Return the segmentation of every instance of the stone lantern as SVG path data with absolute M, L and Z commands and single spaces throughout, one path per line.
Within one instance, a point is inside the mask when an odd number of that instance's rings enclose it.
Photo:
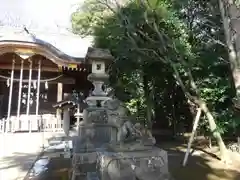
M 92 96 L 106 96 L 106 94 L 103 90 L 103 86 L 108 80 L 109 76 L 106 72 L 106 68 L 108 63 L 112 61 L 113 58 L 108 50 L 102 49 L 90 48 L 88 49 L 87 58 L 87 62 L 92 65 L 92 73 L 88 75 L 88 80 L 92 82 L 94 86 L 94 89 L 92 93 Z
M 97 74 L 105 74 L 105 61 L 103 60 L 92 60 L 92 73 Z

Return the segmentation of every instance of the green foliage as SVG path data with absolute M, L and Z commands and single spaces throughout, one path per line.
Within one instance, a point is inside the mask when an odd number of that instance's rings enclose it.
M 148 113 L 151 112 L 151 118 L 159 123 L 161 127 L 173 126 L 182 120 L 191 127 L 191 115 L 190 111 L 191 107 L 175 79 L 171 68 L 168 63 L 170 61 L 174 62 L 185 84 L 190 88 L 190 82 L 186 75 L 186 71 L 189 67 L 199 88 L 201 96 L 209 105 L 217 120 L 218 128 L 215 130 L 225 134 L 231 128 L 231 124 L 235 123 L 234 128 L 239 127 L 239 121 L 234 118 L 231 108 L 231 99 L 233 95 L 229 70 L 229 66 L 227 59 L 227 52 L 224 46 L 219 42 L 224 41 L 223 31 L 221 27 L 220 13 L 218 7 L 217 0 L 210 1 L 186 0 L 182 1 L 170 0 L 155 0 L 141 1 L 133 0 L 121 7 L 111 4 L 106 4 L 107 1 L 89 0 L 85 2 L 84 6 L 72 15 L 73 28 L 75 33 L 82 35 L 93 35 L 95 38 L 95 46 L 110 49 L 115 58 L 110 70 L 111 80 L 111 86 L 114 87 L 118 98 L 126 102 L 131 112 L 136 116 L 143 115 L 145 120 Z M 202 127 L 208 128 L 206 122 L 202 121 Z M 138 113 L 144 109 L 144 113 Z

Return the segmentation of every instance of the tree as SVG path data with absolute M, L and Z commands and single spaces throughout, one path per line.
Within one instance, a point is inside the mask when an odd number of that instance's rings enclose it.
M 239 55 L 239 51 L 240 47 L 239 38 L 240 37 L 239 20 L 240 11 L 239 6 L 239 2 L 235 0 L 236 1 L 233 1 L 219 0 L 219 8 L 221 12 L 221 15 L 223 23 L 223 27 L 225 35 L 226 49 L 227 47 L 229 58 L 229 60 L 231 68 L 234 86 L 235 86 L 236 96 L 234 100 L 235 105 L 238 107 L 240 102 L 240 89 L 239 91 L 240 83 L 240 76 Z
M 83 26 L 86 33 L 92 33 L 95 37 L 95 46 L 111 49 L 117 59 L 115 65 L 125 71 L 118 72 L 117 77 L 121 77 L 122 81 L 128 77 L 128 82 L 143 82 L 133 84 L 141 86 L 136 88 L 143 96 L 149 106 L 148 99 L 154 99 L 153 96 L 157 79 L 152 77 L 158 73 L 167 71 L 169 75 L 176 79 L 177 86 L 181 87 L 186 97 L 191 101 L 202 109 L 208 120 L 211 132 L 213 132 L 220 148 L 222 160 L 226 160 L 226 148 L 220 134 L 217 130 L 217 126 L 214 118 L 202 96 L 200 89 L 195 81 L 191 70 L 196 63 L 196 55 L 193 50 L 193 48 L 189 42 L 190 38 L 186 26 L 176 16 L 174 12 L 169 7 L 169 5 L 162 1 L 156 1 L 150 0 L 145 2 L 133 1 L 123 6 L 118 5 L 113 6 L 105 1 L 95 1 L 93 10 L 88 5 L 88 12 L 78 13 L 74 14 L 73 19 L 73 25 L 77 33 Z M 157 66 L 159 69 L 155 71 L 154 66 Z M 103 12 L 101 16 L 98 15 Z

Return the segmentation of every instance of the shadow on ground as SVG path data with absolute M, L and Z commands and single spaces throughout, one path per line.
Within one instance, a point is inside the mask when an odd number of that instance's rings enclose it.
M 173 178 L 176 180 L 231 180 L 240 180 L 240 169 L 236 167 L 234 171 L 233 169 L 235 168 L 230 168 L 225 165 L 222 163 L 215 157 L 198 150 L 196 151 L 190 156 L 189 157 L 187 165 L 183 168 L 182 164 L 184 157 L 185 153 L 184 155 L 183 149 L 185 149 L 185 147 L 176 143 L 160 143 L 159 147 L 161 147 L 166 150 L 168 151 L 169 169 Z
M 31 166 L 33 162 L 36 158 L 36 154 L 19 153 L 14 153 L 10 156 L 6 156 L 2 158 L 1 159 L 0 165 L 0 170 L 2 170 L 12 168 L 18 168 L 25 171 L 29 169 L 29 166 Z
M 32 166 L 36 159 L 41 153 L 39 155 L 40 146 L 41 148 L 44 142 L 45 141 L 43 140 L 50 136 L 53 136 L 49 133 L 45 133 L 44 137 L 41 133 L 8 133 L 4 134 L 0 134 L 0 170 L 4 177 L 3 180 L 15 180 L 23 178 Z
M 68 180 L 69 178 L 69 174 L 71 166 L 71 162 L 70 159 L 68 159 L 61 157 L 51 157 L 53 156 L 48 153 L 45 153 L 42 157 L 37 160 L 32 168 L 24 179 L 25 180 Z
M 184 151 L 185 147 L 179 143 L 171 141 L 172 142 L 162 142 L 158 143 L 160 147 L 168 151 L 169 165 L 169 169 L 171 174 L 175 180 L 236 180 L 240 180 L 240 167 L 232 167 L 230 168 L 223 164 L 218 160 L 210 155 L 201 151 L 197 150 L 189 158 L 188 163 L 186 167 L 182 167 L 182 163 L 184 156 Z M 38 160 L 35 164 L 35 167 L 31 169 L 31 171 L 24 180 L 34 179 L 35 180 L 67 180 L 68 174 L 70 167 L 70 160 L 60 157 L 56 157 L 55 153 L 44 153 Z M 6 156 L 1 159 L 0 166 L 0 170 L 5 171 L 11 173 L 10 169 L 16 168 L 23 172 L 27 172 L 33 163 L 36 159 L 36 154 L 20 153 L 15 153 L 10 156 Z M 34 173 L 38 175 L 33 178 L 31 177 Z
M 37 158 L 36 154 L 14 153 L 10 156 L 6 156 L 2 158 L 1 157 L 0 166 L 0 172 L 2 172 L 7 175 L 5 176 L 6 180 L 19 180 L 17 179 L 26 180 L 68 180 L 67 178 L 69 177 L 68 173 L 70 168 L 71 162 L 69 159 L 66 159 L 62 157 L 60 157 L 58 152 L 45 152 L 40 154 Z
M 168 151 L 169 157 L 169 169 L 172 176 L 175 180 L 234 180 L 240 180 L 240 176 L 239 167 L 234 170 L 229 168 L 214 157 L 208 154 L 201 151 L 197 150 L 189 157 L 188 163 L 186 167 L 182 167 L 182 163 L 184 156 L 184 152 L 182 151 L 185 147 L 176 143 L 161 143 L 159 146 Z M 45 154 L 42 158 L 48 158 L 48 162 L 46 166 L 39 171 L 40 172 L 38 176 L 35 176 L 34 180 L 63 180 L 61 179 L 67 180 L 71 162 L 69 160 L 59 157 L 49 158 L 50 156 L 49 154 Z M 24 180 L 32 179 L 30 175 Z
M 36 152 L 35 154 L 23 153 L 14 153 L 9 156 L 5 156 L 0 159 L 0 170 L 2 174 L 6 180 L 17 179 L 19 179 L 24 178 L 36 159 Z

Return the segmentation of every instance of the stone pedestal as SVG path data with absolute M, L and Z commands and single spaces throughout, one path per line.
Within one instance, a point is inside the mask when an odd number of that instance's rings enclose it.
M 168 169 L 168 163 L 167 152 L 157 147 L 149 148 L 146 147 L 145 149 L 130 151 L 126 151 L 119 149 L 108 151 L 98 153 L 98 158 L 99 160 L 97 166 L 100 173 L 101 180 L 135 180 L 137 176 L 137 178 L 141 180 L 169 180 L 168 177 L 169 174 Z

